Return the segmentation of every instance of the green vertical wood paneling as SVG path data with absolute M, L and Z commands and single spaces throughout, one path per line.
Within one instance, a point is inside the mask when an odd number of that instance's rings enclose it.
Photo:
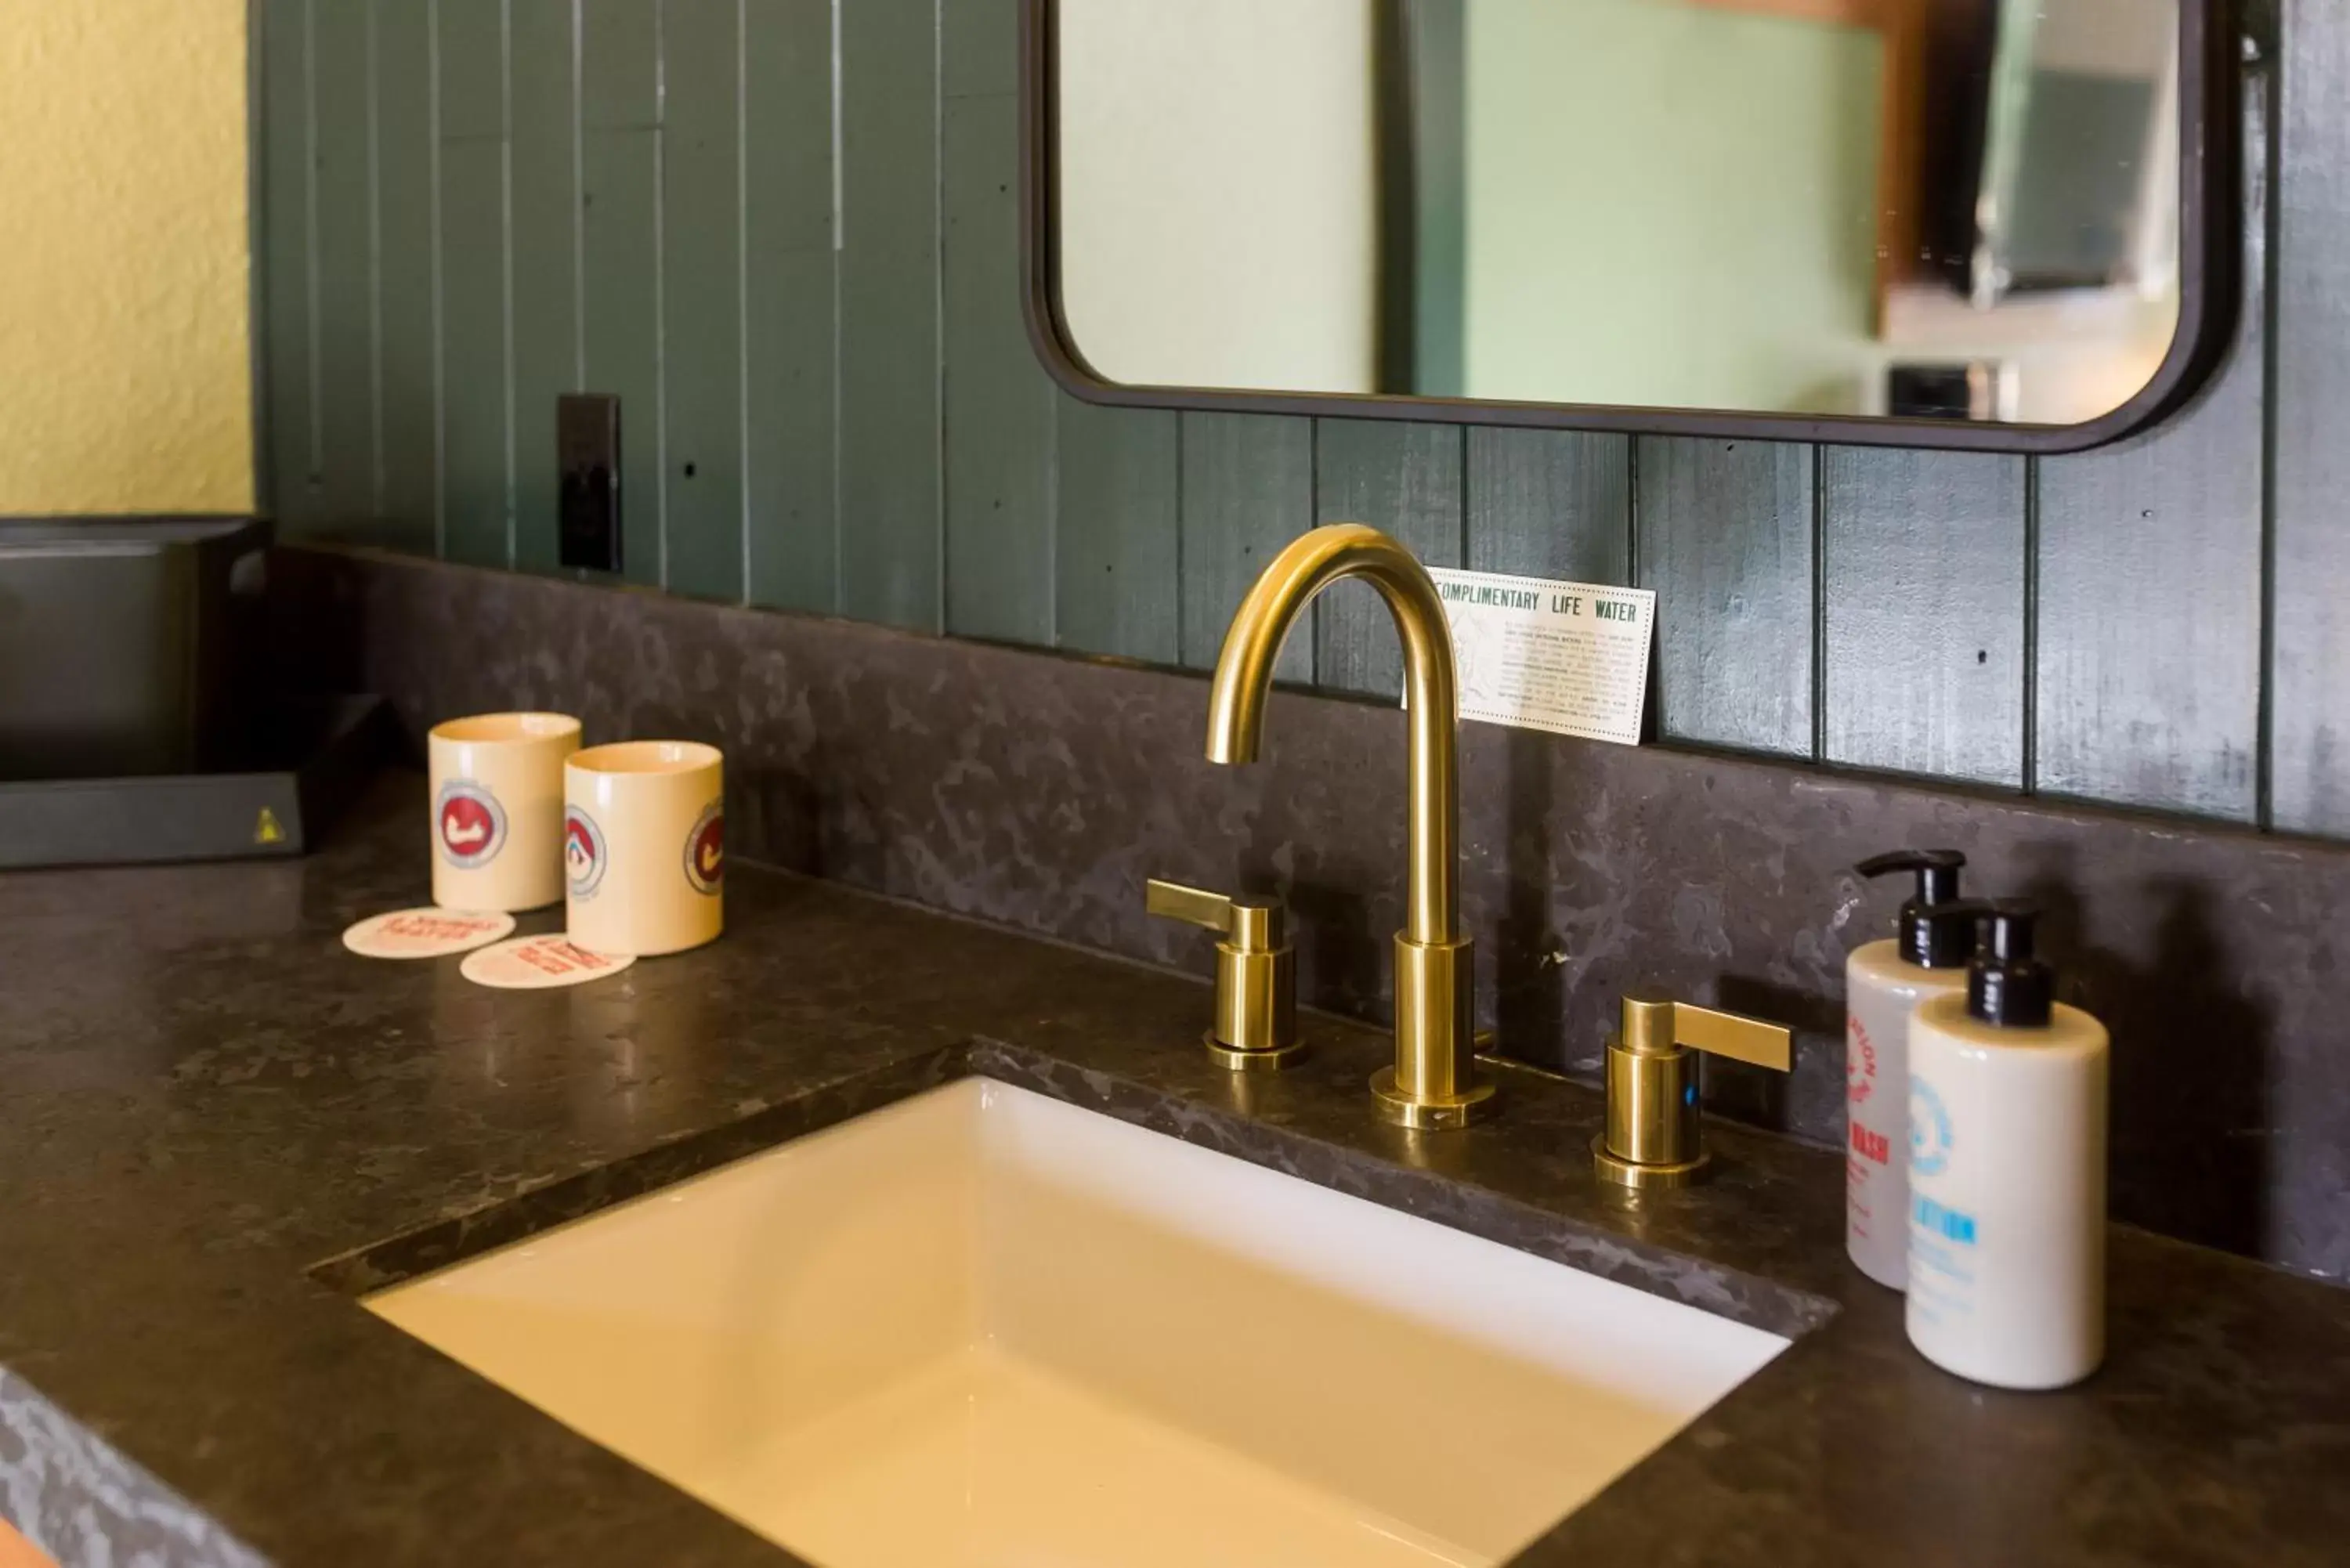
M 2254 83 L 2246 89 L 2244 285 L 2236 338 L 2213 383 L 2192 407 L 2150 434 L 2099 452 L 2042 461 L 2038 466 L 2036 786 L 2050 793 L 2250 821 L 2257 815 L 2262 595 L 2265 95 Z
M 1262 569 L 1284 545 L 1315 524 L 1315 421 L 1301 417 L 1189 413 L 1181 414 L 1180 658 L 1193 669 L 1213 666 L 1231 617 Z M 1276 667 L 1276 678 L 1298 683 L 1315 679 L 1315 622 L 1325 611 L 1318 604 L 1289 635 Z
M 660 138 L 659 0 L 579 0 L 580 111 L 582 125 L 582 294 L 585 328 L 585 390 L 619 396 L 621 404 L 623 574 L 629 581 L 658 585 L 664 572 L 660 189 Z
M 748 480 L 750 492 L 749 598 L 758 605 L 825 613 L 839 611 L 839 525 L 836 475 L 835 327 L 832 309 L 837 257 L 830 248 L 764 251 L 754 246 L 747 348 L 750 362 Z
M 1057 465 L 1055 576 L 1055 621 L 1059 646 L 1075 650 L 1173 664 L 1180 658 L 1180 424 L 1172 412 L 1098 407 L 1062 394 L 1056 400 Z
M 2350 702 L 2334 673 L 2350 655 L 2350 547 L 2332 514 L 2349 483 L 2334 433 L 2346 385 L 2350 145 L 2335 111 L 2350 92 L 2350 26 L 2311 0 L 2284 0 L 2275 306 L 2261 293 L 2265 80 L 2253 80 L 2248 290 L 2240 339 L 2219 383 L 2163 429 L 2107 452 L 2027 465 L 2015 459 L 1790 447 L 1097 409 L 1051 389 L 1022 342 L 1017 307 L 1014 0 L 266 0 L 257 8 L 266 498 L 291 537 L 333 530 L 477 561 L 554 565 L 553 398 L 577 381 L 624 399 L 629 576 L 660 579 L 665 510 L 672 587 L 1153 660 L 1211 661 L 1236 601 L 1274 549 L 1322 516 L 1353 515 L 1399 532 L 1430 559 L 1543 576 L 1646 582 L 1660 591 L 1659 714 L 1666 737 L 2097 798 L 2350 835 Z M 1392 690 L 1393 640 L 1377 607 L 1333 597 L 1281 670 L 1347 690 Z M 847 221 L 835 234 L 835 20 L 844 31 L 841 171 Z M 2273 446 L 2272 532 L 2262 538 L 2262 442 Z
M 702 597 L 738 599 L 744 594 L 743 389 L 743 348 L 740 30 L 743 0 L 666 0 L 661 15 L 664 69 L 663 277 L 666 370 L 665 507 L 669 587 Z
M 932 631 L 941 627 L 941 491 L 937 16 L 932 0 L 858 0 L 841 7 L 841 73 L 848 86 L 841 113 L 845 202 L 840 283 L 841 608 L 860 618 Z
M 1015 94 L 1019 85 L 1019 0 L 940 0 L 941 50 L 941 90 L 946 99 Z
M 745 11 L 745 231 L 748 274 L 746 336 L 750 597 L 760 604 L 819 611 L 837 609 L 837 516 L 835 481 L 835 305 L 837 280 L 833 217 L 832 13 L 829 0 L 754 0 Z
M 2345 412 L 2350 410 L 2350 11 L 2334 0 L 2284 0 L 2282 35 L 2292 44 L 2280 67 L 2276 317 L 2289 327 L 2274 343 L 2274 554 L 2272 628 L 2272 821 L 2281 829 L 2350 837 L 2350 449 Z
M 580 387 L 578 112 L 574 75 L 573 0 L 511 0 L 511 88 L 515 565 L 544 573 L 559 567 L 556 399 Z
M 452 559 L 485 566 L 509 562 L 509 496 L 504 234 L 504 172 L 503 146 L 496 140 L 445 140 L 442 149 L 442 482 L 443 553 Z
M 1476 570 L 1621 585 L 1630 580 L 1630 441 L 1627 436 L 1474 427 L 1467 430 L 1466 523 L 1467 565 Z
M 1020 308 L 1018 251 L 1018 100 L 1013 94 L 949 99 L 943 108 L 947 630 L 960 634 L 1048 645 L 1055 641 L 1054 482 L 1056 389 L 1029 347 Z
M 2023 620 L 2026 551 L 2025 462 L 2018 457 L 1836 447 L 1823 451 L 1825 753 L 1826 761 L 2020 787 L 2023 779 L 2024 712 Z
M 1635 452 L 1638 584 L 1657 590 L 1659 732 L 1669 739 L 1791 755 L 1808 755 L 1813 750 L 1814 525 L 1813 450 L 1803 445 L 1642 437 Z
M 661 0 L 576 0 L 577 11 L 581 117 L 585 126 L 606 130 L 653 130 L 660 124 L 659 21 Z
M 340 537 L 372 540 L 376 496 L 376 398 L 372 111 L 366 85 L 369 78 L 369 0 L 312 0 L 312 63 L 324 89 L 314 94 L 317 296 L 318 511 L 323 527 Z
M 587 390 L 618 396 L 621 404 L 623 575 L 628 580 L 652 585 L 662 581 L 661 391 L 658 230 L 652 215 L 658 204 L 660 132 L 650 129 L 589 130 L 584 132 L 583 256 Z
M 431 7 L 410 0 L 374 0 L 373 60 L 377 135 L 377 253 L 381 484 L 377 504 L 382 544 L 429 554 L 437 548 L 439 499 L 436 246 L 437 131 L 433 118 L 432 18 Z M 345 90 L 348 84 L 328 83 L 329 90 Z
M 434 18 L 439 98 L 439 130 L 443 140 L 501 139 L 505 131 L 505 16 L 508 0 L 429 0 Z
M 1458 425 L 1319 419 L 1315 444 L 1315 522 L 1363 522 L 1393 535 L 1430 566 L 1458 566 L 1462 564 L 1463 430 Z M 1367 584 L 1347 583 L 1335 587 L 1318 605 L 1315 631 L 1315 680 L 1327 689 L 1393 697 L 1400 691 L 1402 661 L 1393 618 Z
M 504 566 L 511 560 L 507 302 L 505 96 L 504 6 L 446 0 L 439 6 L 442 332 L 443 551 L 453 560 Z
M 306 531 L 312 511 L 315 437 L 310 303 L 310 189 L 313 177 L 308 99 L 309 9 L 307 0 L 268 0 L 262 12 L 259 47 L 263 52 L 262 116 L 265 140 L 262 183 L 262 261 L 267 272 L 265 369 L 269 398 L 266 502 L 285 536 L 298 537 Z

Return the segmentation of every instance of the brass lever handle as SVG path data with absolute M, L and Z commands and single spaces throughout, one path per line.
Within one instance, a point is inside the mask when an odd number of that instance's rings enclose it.
M 1783 1072 L 1792 1070 L 1792 1032 L 1783 1026 L 1651 993 L 1628 992 L 1621 1000 L 1619 1034 L 1608 1042 L 1605 1054 L 1606 1127 L 1593 1143 L 1596 1172 L 1601 1179 L 1637 1188 L 1681 1186 L 1702 1178 L 1708 1163 L 1698 1111 L 1696 1054 L 1721 1055 Z
M 1284 909 L 1280 900 L 1233 897 L 1152 877 L 1147 882 L 1146 909 L 1150 915 L 1178 919 L 1221 934 L 1244 952 L 1266 952 L 1285 946 Z
M 1207 1050 L 1221 1064 L 1235 1071 L 1274 1071 L 1294 1062 L 1303 1050 L 1295 1033 L 1295 953 L 1287 940 L 1284 907 L 1278 899 L 1234 897 L 1151 877 L 1146 887 L 1146 910 L 1152 915 L 1181 920 L 1218 933 L 1216 1023 L 1203 1038 Z
M 1792 1069 L 1792 1033 L 1788 1028 L 1732 1012 L 1644 992 L 1627 992 L 1620 1001 L 1621 1042 L 1624 1049 L 1635 1054 L 1655 1054 L 1686 1047 L 1783 1072 Z
M 1174 919 L 1218 932 L 1226 930 L 1232 901 L 1227 895 L 1153 877 L 1146 883 L 1146 910 L 1152 916 Z

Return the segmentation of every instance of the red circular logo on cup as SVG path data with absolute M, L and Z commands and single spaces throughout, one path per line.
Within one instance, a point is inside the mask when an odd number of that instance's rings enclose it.
M 724 865 L 724 831 L 723 802 L 711 805 L 697 820 L 686 841 L 685 871 L 690 884 L 700 893 L 712 896 L 721 891 Z
M 592 896 L 600 881 L 608 861 L 603 836 L 595 822 L 579 805 L 567 805 L 565 830 L 565 860 L 569 896 L 577 899 Z
M 504 812 L 490 792 L 471 781 L 453 780 L 444 784 L 435 802 L 435 840 L 442 856 L 457 869 L 473 869 L 489 863 L 503 846 L 506 825 Z

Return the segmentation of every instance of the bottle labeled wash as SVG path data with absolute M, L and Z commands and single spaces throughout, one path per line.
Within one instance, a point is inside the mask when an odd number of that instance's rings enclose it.
M 1893 1289 L 1906 1288 L 1907 1231 L 1908 1036 L 1914 1010 L 1927 997 L 1964 993 L 1981 905 L 1960 900 L 1960 875 L 1966 857 L 1955 849 L 1898 850 L 1861 862 L 1855 869 L 1866 877 L 1914 872 L 1916 891 L 1900 908 L 1895 937 L 1868 942 L 1853 950 L 1846 962 L 1847 1194 L 1846 1252 L 1865 1275 Z
M 2034 953 L 2036 910 L 2026 905 L 1991 904 L 1964 996 L 1932 997 L 1920 1006 L 1910 1031 L 1908 1336 L 1927 1360 L 1972 1381 L 2013 1389 L 2051 1389 L 2078 1382 L 2098 1367 L 2105 1350 L 2105 1261 L 2109 1044 L 2106 1029 L 2087 1012 L 2054 1002 L 2054 976 Z

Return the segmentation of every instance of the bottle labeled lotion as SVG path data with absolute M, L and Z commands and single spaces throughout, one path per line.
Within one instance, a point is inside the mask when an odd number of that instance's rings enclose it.
M 1910 1029 L 1909 1240 L 1907 1333 L 1919 1352 L 1937 1365 L 1970 1380 L 2010 1389 L 2047 1389 L 2071 1385 L 2095 1371 L 2104 1355 L 2106 1192 L 2109 1047 L 2106 1030 L 2090 1014 L 2053 1001 L 2054 975 L 2033 952 L 2035 909 L 2001 902 L 1991 907 L 1965 997 L 1936 997 L 1922 1003 Z
M 1868 1278 L 1897 1290 L 1906 1288 L 1907 1231 L 1908 1033 L 1918 1003 L 1930 996 L 1963 994 L 1981 905 L 1959 900 L 1960 873 L 1966 858 L 1956 850 L 1909 850 L 1877 856 L 1855 867 L 1866 877 L 1909 870 L 1917 876 L 1915 895 L 1901 905 L 1896 937 L 1869 942 L 1853 951 L 1846 963 L 1847 1188 L 1846 1251 Z

